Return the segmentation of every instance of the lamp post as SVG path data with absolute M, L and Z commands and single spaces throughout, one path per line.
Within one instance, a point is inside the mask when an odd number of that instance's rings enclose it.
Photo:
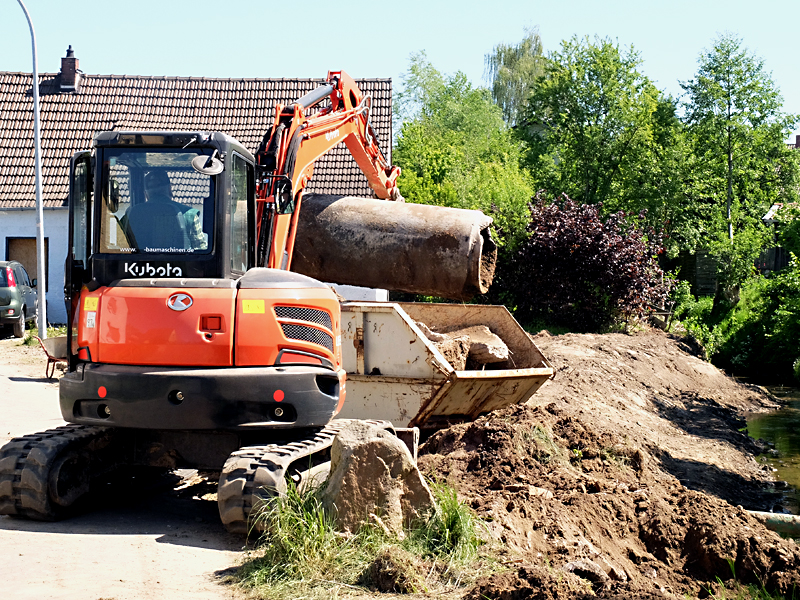
M 47 339 L 47 329 L 45 271 L 45 256 L 43 222 L 42 190 L 41 181 L 41 159 L 40 126 L 38 67 L 36 41 L 34 27 L 27 9 L 22 0 L 18 0 L 28 22 L 31 34 L 32 47 L 33 77 L 34 132 L 35 186 L 35 196 L 37 217 L 36 221 L 37 235 L 37 286 L 38 308 L 37 319 L 40 339 Z

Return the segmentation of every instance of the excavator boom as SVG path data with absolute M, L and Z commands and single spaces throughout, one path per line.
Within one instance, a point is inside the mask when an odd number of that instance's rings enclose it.
M 264 266 L 288 270 L 291 264 L 298 219 L 303 192 L 312 176 L 315 161 L 343 141 L 367 179 L 376 197 L 388 200 L 402 201 L 396 182 L 400 169 L 389 164 L 379 146 L 377 137 L 371 125 L 372 97 L 362 93 L 353 79 L 343 71 L 330 71 L 326 83 L 289 105 L 276 105 L 273 128 L 266 134 L 256 155 L 258 170 L 256 197 L 257 209 L 258 263 Z M 316 105 L 329 98 L 330 104 L 312 114 Z

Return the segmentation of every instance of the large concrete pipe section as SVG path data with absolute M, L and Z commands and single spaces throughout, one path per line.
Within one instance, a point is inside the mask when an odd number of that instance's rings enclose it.
M 309 194 L 303 198 L 291 269 L 319 280 L 334 283 L 409 292 L 464 301 L 489 289 L 494 273 L 497 249 L 490 235 L 491 218 L 478 211 L 342 196 Z

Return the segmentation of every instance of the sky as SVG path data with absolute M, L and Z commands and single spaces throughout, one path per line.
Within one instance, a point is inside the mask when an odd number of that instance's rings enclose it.
M 404 0 L 396 3 L 355 3 L 308 0 L 300 2 L 181 0 L 139 0 L 123 3 L 116 0 L 24 0 L 36 30 L 40 73 L 57 72 L 68 45 L 72 45 L 84 73 L 216 77 L 324 77 L 329 70 L 344 70 L 355 78 L 386 77 L 399 89 L 411 55 L 424 50 L 432 65 L 448 75 L 461 70 L 475 86 L 486 85 L 484 60 L 498 43 L 514 44 L 522 39 L 526 27 L 538 27 L 546 51 L 558 50 L 561 41 L 573 36 L 608 37 L 624 47 L 634 46 L 643 61 L 640 70 L 662 90 L 678 98 L 682 92 L 679 82 L 693 78 L 699 56 L 721 32 L 741 36 L 746 47 L 761 59 L 784 97 L 784 112 L 800 114 L 800 74 L 797 67 L 800 42 L 800 3 L 796 0 L 728 1 L 704 0 L 662 2 L 617 0 L 503 1 Z M 32 72 L 30 30 L 17 0 L 0 0 L 0 71 Z

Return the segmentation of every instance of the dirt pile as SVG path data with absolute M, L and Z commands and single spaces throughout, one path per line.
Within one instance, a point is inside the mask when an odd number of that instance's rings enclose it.
M 741 386 L 708 364 L 687 353 L 681 342 L 659 332 L 634 335 L 537 337 L 536 342 L 558 369 L 557 378 L 543 387 L 527 406 L 519 406 L 434 434 L 421 449 L 420 467 L 431 475 L 449 481 L 488 524 L 491 536 L 502 541 L 520 567 L 481 581 L 468 598 L 571 598 L 594 595 L 605 598 L 705 595 L 717 577 L 724 581 L 735 575 L 743 583 L 762 583 L 769 589 L 784 593 L 800 585 L 800 548 L 770 532 L 741 508 L 762 509 L 771 499 L 763 490 L 770 477 L 750 455 L 755 445 L 739 428 L 744 426 L 737 412 L 773 407 L 771 400 L 755 388 Z

